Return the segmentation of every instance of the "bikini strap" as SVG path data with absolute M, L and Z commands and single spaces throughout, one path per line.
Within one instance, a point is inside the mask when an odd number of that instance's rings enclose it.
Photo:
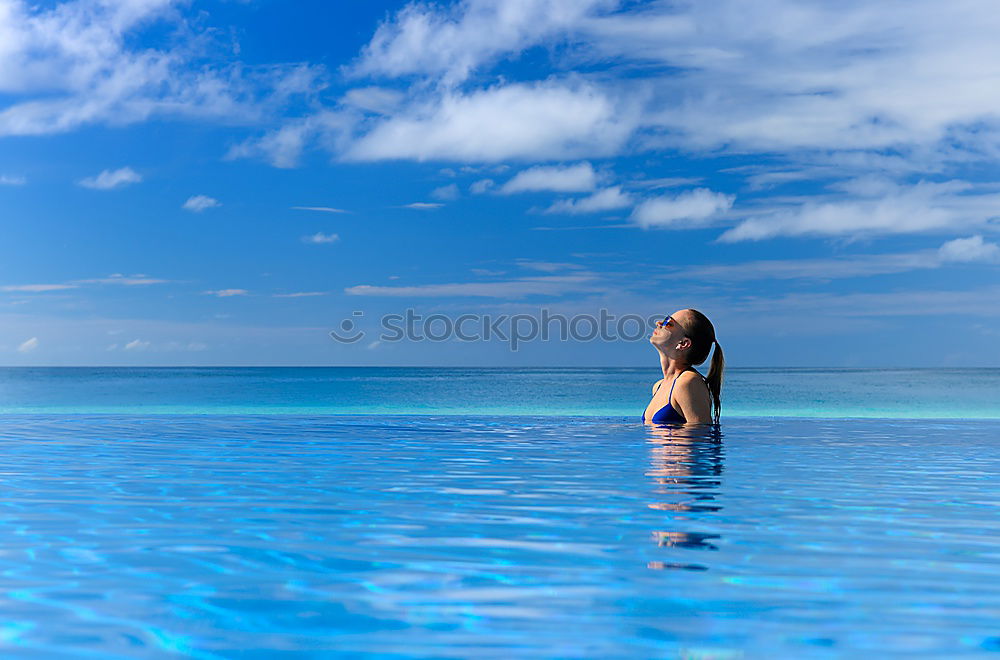
M 672 383 L 668 397 L 667 404 L 671 404 L 672 400 L 672 393 L 677 380 L 684 372 L 683 370 L 681 373 L 676 376 Z
M 682 374 L 689 370 L 695 371 L 693 367 L 688 367 L 688 368 L 679 373 L 675 378 L 672 383 L 671 387 L 670 392 L 668 396 L 667 404 L 672 405 L 672 393 L 674 389 L 676 382 Z

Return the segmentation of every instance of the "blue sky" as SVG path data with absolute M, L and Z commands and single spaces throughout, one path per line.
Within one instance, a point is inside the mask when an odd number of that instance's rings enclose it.
M 384 313 L 473 314 L 654 315 L 693 305 L 713 318 L 731 364 L 754 366 L 1000 366 L 1000 222 L 1000 17 L 990 2 L 825 2 L 766 0 L 699 3 L 596 0 L 469 0 L 453 3 L 104 0 L 32 3 L 0 0 L 0 365 L 647 365 L 656 357 L 646 341 L 526 341 L 515 351 L 504 341 L 380 341 Z M 346 345 L 327 336 L 349 318 L 364 338 Z

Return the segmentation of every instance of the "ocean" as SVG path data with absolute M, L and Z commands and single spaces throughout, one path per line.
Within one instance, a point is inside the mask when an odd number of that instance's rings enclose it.
M 0 413 L 244 414 L 414 414 L 588 416 L 629 417 L 641 415 L 650 398 L 652 384 L 663 376 L 656 368 L 393 368 L 389 367 L 131 368 L 0 368 Z M 1000 419 L 1000 369 L 813 369 L 734 368 L 726 370 L 723 417 L 780 417 L 918 419 Z
M 639 424 L 657 373 L 646 369 L 0 369 L 0 585 L 0 658 L 168 658 L 484 657 L 709 658 L 980 657 L 1000 653 L 1000 405 L 1000 370 L 731 369 L 724 396 L 723 424 L 716 430 Z

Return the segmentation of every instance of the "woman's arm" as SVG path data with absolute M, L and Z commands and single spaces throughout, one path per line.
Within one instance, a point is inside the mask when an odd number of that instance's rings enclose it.
M 692 373 L 679 379 L 674 389 L 673 398 L 678 405 L 676 407 L 683 416 L 688 424 L 709 424 L 713 422 L 711 411 L 711 395 L 706 384 L 701 377 Z

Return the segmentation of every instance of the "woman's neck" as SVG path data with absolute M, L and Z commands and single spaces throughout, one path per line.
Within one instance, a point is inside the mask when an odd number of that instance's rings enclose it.
M 684 361 L 677 358 L 672 358 L 662 353 L 660 354 L 661 369 L 665 379 L 671 379 L 691 366 Z

